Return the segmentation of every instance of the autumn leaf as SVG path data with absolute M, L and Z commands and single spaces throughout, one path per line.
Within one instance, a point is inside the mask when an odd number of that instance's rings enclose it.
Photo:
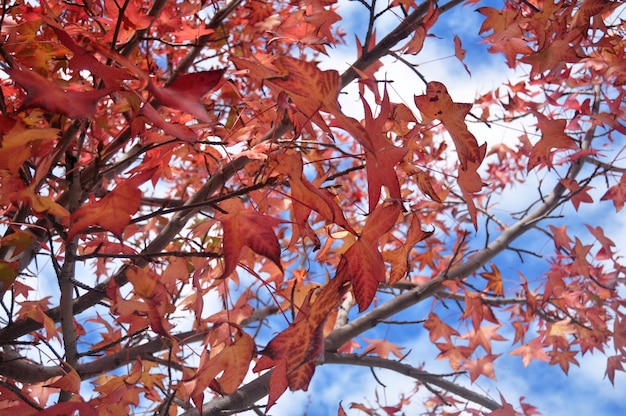
M 535 76 L 550 70 L 551 71 L 564 68 L 566 64 L 579 62 L 583 57 L 578 54 L 577 49 L 571 45 L 569 40 L 561 39 L 556 39 L 546 47 L 539 51 L 526 55 L 521 61 L 532 65 L 531 76 Z
M 367 130 L 353 118 L 345 115 L 342 111 L 337 98 L 339 94 L 339 73 L 333 70 L 321 71 L 314 62 L 304 62 L 291 57 L 280 56 L 274 64 L 282 71 L 271 78 L 271 82 L 286 91 L 298 109 L 302 111 L 309 117 L 321 128 L 330 133 L 327 123 L 318 114 L 319 110 L 331 114 L 337 119 L 337 126 L 348 132 L 362 145 L 369 150 L 373 149 Z
M 370 305 L 375 295 L 379 283 L 384 283 L 386 279 L 386 269 L 383 258 L 378 248 L 378 239 L 394 225 L 401 210 L 401 206 L 398 201 L 390 201 L 376 207 L 369 217 L 359 239 L 345 252 L 344 257 L 347 264 L 346 273 L 350 276 L 356 301 L 361 312 Z
M 378 356 L 384 359 L 388 359 L 390 352 L 399 359 L 403 358 L 404 354 L 399 351 L 405 348 L 389 342 L 384 339 L 373 339 L 363 338 L 369 345 L 364 348 L 363 354 L 373 354 Z
M 552 232 L 553 241 L 556 248 L 559 249 L 563 248 L 568 249 L 573 241 L 567 234 L 567 226 L 564 225 L 559 227 L 552 225 L 548 226 Z
M 395 167 L 404 157 L 409 149 L 395 146 L 388 138 L 386 125 L 388 120 L 392 117 L 389 99 L 386 88 L 385 89 L 379 115 L 375 119 L 369 106 L 362 96 L 362 101 L 365 114 L 364 126 L 369 134 L 369 138 L 373 151 L 366 149 L 366 167 L 368 186 L 368 191 L 369 211 L 372 212 L 380 200 L 381 188 L 384 186 L 389 193 L 389 198 L 396 199 L 401 199 L 400 187 L 397 175 L 395 171 Z
M 575 357 L 578 353 L 575 351 L 561 351 L 555 349 L 547 352 L 550 357 L 550 360 L 549 364 L 552 365 L 559 364 L 559 365 L 565 374 L 568 374 L 570 364 L 573 364 L 579 367 L 579 363 Z
M 50 197 L 41 195 L 35 190 L 35 183 L 19 191 L 18 197 L 30 202 L 32 208 L 34 212 L 41 215 L 50 214 L 55 216 L 64 221 L 70 216 L 69 212 Z
M 470 380 L 472 383 L 481 375 L 488 377 L 495 380 L 496 379 L 494 369 L 494 362 L 501 354 L 490 354 L 481 357 L 477 359 L 471 360 L 466 361 L 462 368 L 469 370 L 470 376 Z
M 96 106 L 99 100 L 119 88 L 111 87 L 102 89 L 82 91 L 64 90 L 55 83 L 45 78 L 41 75 L 35 72 L 15 67 L 8 67 L 2 64 L 0 68 L 4 71 L 19 85 L 26 91 L 27 95 L 21 106 L 22 110 L 34 108 L 40 108 L 54 114 L 62 114 L 70 118 L 90 117 L 96 113 Z
M 293 323 L 285 330 L 272 339 L 264 350 L 253 371 L 257 372 L 274 367 L 270 381 L 270 388 L 267 409 L 274 405 L 276 401 L 288 387 L 292 390 L 301 389 L 306 391 L 315 369 L 316 361 L 320 360 L 323 353 L 323 330 L 326 320 L 331 312 L 336 309 L 343 296 L 349 288 L 349 283 L 345 260 L 341 261 L 337 269 L 337 274 L 321 290 L 313 302 L 311 300 L 313 290 L 310 291 Z
M 450 367 L 455 371 L 459 371 L 463 363 L 469 360 L 469 358 L 472 353 L 472 349 L 466 346 L 457 346 L 450 343 L 436 343 L 435 345 L 439 348 L 440 352 L 436 359 L 441 360 L 448 359 Z
M 8 262 L 4 260 L 0 260 L 0 294 L 4 293 L 4 292 L 10 288 L 15 280 L 19 273 L 19 262 Z
M 611 248 L 616 246 L 615 242 L 606 236 L 603 228 L 599 226 L 595 227 L 586 224 L 587 228 L 590 232 L 596 239 L 601 246 L 601 247 L 596 254 L 595 257 L 598 260 L 607 260 L 611 258 L 613 254 L 613 249 Z
M 581 203 L 593 203 L 593 198 L 588 193 L 593 187 L 588 186 L 582 187 L 573 179 L 568 178 L 564 178 L 559 182 L 564 186 L 570 191 L 571 202 L 577 212 Z
M 487 416 L 518 416 L 518 414 L 514 409 L 512 405 L 506 401 L 502 394 L 500 394 L 500 397 L 502 405 L 503 406 L 498 409 L 493 411 L 486 414 L 484 415 Z
M 461 39 L 457 36 L 455 34 L 454 39 L 454 44 L 455 56 L 463 65 L 467 73 L 471 76 L 471 73 L 468 68 L 464 61 L 466 54 L 466 50 L 462 48 L 462 46 Z
M 148 89 L 160 104 L 191 114 L 199 120 L 207 123 L 211 123 L 211 119 L 200 99 L 219 84 L 226 69 L 218 69 L 187 74 L 179 76 L 173 83 L 166 87 L 159 87 L 149 80 Z
M 491 345 L 492 340 L 499 341 L 506 341 L 506 339 L 496 331 L 502 326 L 500 325 L 493 325 L 489 326 L 482 326 L 477 329 L 472 329 L 467 333 L 462 335 L 461 338 L 469 340 L 469 346 L 473 351 L 476 347 L 481 346 L 489 355 L 492 352 Z
M 427 172 L 420 170 L 415 173 L 416 182 L 419 188 L 423 193 L 431 198 L 434 202 L 442 203 L 443 201 L 439 194 L 434 190 L 433 185 L 433 180 L 431 176 Z
M 58 137 L 60 130 L 55 128 L 45 127 L 47 128 L 27 128 L 23 123 L 16 123 L 10 131 L 3 135 L 2 142 L 0 149 L 0 169 L 5 169 L 15 174 L 22 165 L 31 155 L 32 149 L 39 141 L 56 139 Z
M 624 207 L 624 203 L 626 200 L 626 173 L 623 173 L 620 180 L 617 184 L 610 187 L 607 191 L 601 198 L 601 200 L 612 200 L 617 212 L 621 211 Z
M 302 233 L 295 231 L 292 236 L 291 244 L 294 244 L 301 234 L 305 235 L 310 238 L 314 245 L 315 249 L 319 249 L 320 245 L 319 238 L 309 225 L 308 220 L 311 210 L 315 210 L 318 213 L 326 220 L 331 223 L 337 224 L 353 234 L 357 233 L 344 217 L 343 212 L 339 206 L 334 200 L 332 195 L 327 191 L 316 187 L 303 176 L 303 167 L 301 155 L 297 154 L 282 153 L 277 158 L 277 171 L 286 174 L 290 178 L 291 195 L 293 203 L 292 211 L 296 225 L 302 228 Z
M 75 235 L 84 231 L 90 227 L 99 226 L 105 230 L 110 231 L 115 235 L 121 238 L 124 230 L 131 220 L 131 215 L 135 213 L 139 208 L 142 192 L 139 188 L 143 183 L 151 177 L 152 172 L 147 171 L 136 175 L 126 180 L 99 200 L 93 199 L 74 212 L 71 217 L 72 223 L 67 237 L 70 241 Z
M 453 102 L 444 84 L 432 81 L 427 84 L 426 94 L 414 97 L 415 104 L 419 109 L 423 117 L 423 122 L 427 123 L 433 120 L 440 120 L 449 133 L 454 143 L 459 161 L 458 178 L 457 182 L 467 205 L 475 228 L 477 228 L 477 212 L 470 194 L 482 190 L 483 183 L 477 171 L 486 155 L 486 143 L 480 146 L 474 136 L 468 129 L 464 121 L 472 106 L 471 104 L 457 103 Z
M 521 355 L 524 367 L 527 367 L 532 360 L 536 360 L 548 362 L 550 361 L 550 359 L 544 350 L 541 341 L 540 337 L 536 337 L 526 344 L 520 346 L 509 353 L 512 355 Z
M 498 296 L 504 296 L 504 291 L 501 273 L 500 271 L 494 263 L 490 263 L 491 268 L 491 272 L 484 272 L 479 275 L 484 278 L 488 281 L 484 291 L 488 292 L 492 290 L 494 294 Z
M 552 169 L 551 150 L 555 148 L 560 150 L 563 149 L 578 149 L 576 142 L 564 132 L 567 122 L 565 119 L 550 119 L 540 113 L 534 113 L 538 121 L 537 125 L 541 133 L 541 138 L 533 147 L 529 157 L 527 170 L 530 171 L 535 167 L 541 165 L 545 165 Z
M 246 247 L 258 254 L 266 257 L 270 260 L 282 271 L 281 258 L 281 248 L 273 228 L 285 221 L 256 212 L 245 210 L 234 204 L 224 205 L 229 213 L 220 215 L 218 218 L 222 224 L 223 236 L 222 240 L 224 260 L 224 268 L 218 279 L 222 279 L 229 276 L 235 269 L 241 255 L 241 251 Z
M 55 381 L 50 380 L 46 387 L 58 388 L 64 391 L 76 394 L 79 394 L 81 379 L 77 372 L 66 363 L 64 363 L 64 367 L 66 367 L 66 373 L 62 376 L 52 380 Z
M 437 314 L 432 312 L 428 314 L 428 318 L 424 324 L 424 328 L 429 331 L 429 339 L 434 343 L 438 340 L 443 337 L 450 345 L 452 336 L 459 336 L 458 331 L 454 329 L 450 326 L 441 320 Z
M 121 81 L 133 78 L 127 72 L 122 69 L 101 63 L 89 52 L 75 42 L 70 35 L 59 26 L 51 19 L 47 19 L 47 23 L 51 26 L 61 43 L 73 53 L 70 63 L 70 67 L 76 71 L 84 70 L 88 70 L 94 75 L 102 79 L 107 87 L 113 87 L 119 85 Z
M 203 403 L 203 391 L 211 385 L 217 387 L 220 394 L 232 394 L 240 385 L 248 372 L 250 363 L 255 353 L 255 343 L 251 336 L 241 329 L 238 329 L 235 336 L 233 343 L 225 346 L 215 355 L 209 358 L 208 353 L 204 352 L 195 375 L 192 380 L 193 388 L 190 395 L 200 410 Z
M 166 133 L 178 139 L 189 142 L 193 142 L 197 141 L 198 137 L 197 133 L 189 127 L 184 125 L 169 122 L 165 121 L 159 113 L 150 103 L 146 102 L 142 107 L 139 113 L 139 115 L 147 119 L 156 127 L 162 130 Z M 140 118 L 137 120 L 142 126 L 145 121 Z
M 616 356 L 611 356 L 607 358 L 607 364 L 605 372 L 605 377 L 608 377 L 612 385 L 614 385 L 615 372 L 620 371 L 625 372 L 623 365 L 626 361 L 623 355 L 614 355 Z
M 389 285 L 393 285 L 405 277 L 409 271 L 411 266 L 410 257 L 411 252 L 416 244 L 432 236 L 435 230 L 427 231 L 422 230 L 421 224 L 417 215 L 412 215 L 411 220 L 407 234 L 406 241 L 398 248 L 394 250 L 385 250 L 382 254 L 384 261 L 391 265 L 391 270 L 389 278 Z

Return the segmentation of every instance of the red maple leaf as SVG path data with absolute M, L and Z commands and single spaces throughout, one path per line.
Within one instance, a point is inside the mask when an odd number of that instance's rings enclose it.
M 131 215 L 135 213 L 139 208 L 142 192 L 139 188 L 142 184 L 152 176 L 153 172 L 151 169 L 129 178 L 99 200 L 93 200 L 85 204 L 71 215 L 72 224 L 68 233 L 68 239 L 71 239 L 77 234 L 89 228 L 97 225 L 121 238 L 122 233 L 131 220 Z
M 356 300 L 360 313 L 371 304 L 379 284 L 386 281 L 386 269 L 383 258 L 378 248 L 378 239 L 394 225 L 401 211 L 401 207 L 399 201 L 391 201 L 376 207 L 374 211 L 370 214 L 359 239 L 343 254 L 348 266 L 346 270 L 351 279 Z
M 292 243 L 294 243 L 302 234 L 310 238 L 314 244 L 315 249 L 319 249 L 320 243 L 319 238 L 309 225 L 308 220 L 311 210 L 315 210 L 325 219 L 331 223 L 337 224 L 353 234 L 357 233 L 344 217 L 342 210 L 334 200 L 332 195 L 327 191 L 316 187 L 303 176 L 302 157 L 298 154 L 282 153 L 277 156 L 277 171 L 287 174 L 290 180 L 291 194 L 293 202 L 293 206 L 292 210 L 295 222 L 298 227 L 302 227 L 303 232 L 299 232 L 296 228 L 292 234 Z
M 150 80 L 148 84 L 148 89 L 158 102 L 163 105 L 183 111 L 194 116 L 199 120 L 207 123 L 211 121 L 210 117 L 200 99 L 210 91 L 216 87 L 222 79 L 225 69 L 218 69 L 182 75 L 176 79 L 173 83 L 166 87 L 158 87 Z
M 601 200 L 612 200 L 615 207 L 618 212 L 624 207 L 624 202 L 626 199 L 626 173 L 623 173 L 621 177 L 620 182 L 615 185 L 611 186 L 607 191 L 602 197 Z
M 391 265 L 391 272 L 389 278 L 389 285 L 395 284 L 406 276 L 411 266 L 410 261 L 410 255 L 413 248 L 416 244 L 431 236 L 435 231 L 426 231 L 422 230 L 418 215 L 413 215 L 411 221 L 405 242 L 398 248 L 394 250 L 387 250 L 382 253 L 384 261 Z
M 565 374 L 569 374 L 568 373 L 570 362 L 578 366 L 579 364 L 575 357 L 578 353 L 575 351 L 568 351 L 570 350 L 562 351 L 555 349 L 547 353 L 551 358 L 549 364 L 553 365 L 558 363 Z
M 21 69 L 16 66 L 10 67 L 3 65 L 1 68 L 19 85 L 26 91 L 27 95 L 21 105 L 21 109 L 40 108 L 54 114 L 62 114 L 70 118 L 89 117 L 93 116 L 96 112 L 96 106 L 98 101 L 105 96 L 118 89 L 117 87 L 111 87 L 103 89 L 83 91 L 64 90 L 55 83 L 35 72 Z
M 243 249 L 247 247 L 256 253 L 269 258 L 282 272 L 280 245 L 273 228 L 285 221 L 256 212 L 245 210 L 241 205 L 233 201 L 226 201 L 221 206 L 229 213 L 218 216 L 223 228 L 223 245 L 224 269 L 218 279 L 226 278 L 234 271 Z
M 203 402 L 204 394 L 203 392 L 207 387 L 212 386 L 221 394 L 230 394 L 237 390 L 248 372 L 250 363 L 255 353 L 255 343 L 251 336 L 239 329 L 236 334 L 232 343 L 225 346 L 220 352 L 210 358 L 208 353 L 204 351 L 199 364 L 195 375 L 189 383 L 192 388 L 190 396 L 198 408 L 201 409 Z
M 51 25 L 59 40 L 63 45 L 74 54 L 70 61 L 70 67 L 76 71 L 87 70 L 98 77 L 100 77 L 107 87 L 111 87 L 118 86 L 122 80 L 133 78 L 127 72 L 119 68 L 101 63 L 90 53 L 82 47 L 75 43 L 71 36 L 66 33 L 61 27 L 57 27 L 52 19 L 47 19 L 47 23 Z
M 275 366 L 271 376 L 267 410 L 272 406 L 288 387 L 292 390 L 306 390 L 317 364 L 323 355 L 323 330 L 326 321 L 331 312 L 335 310 L 349 287 L 348 275 L 346 273 L 346 263 L 343 259 L 338 267 L 336 276 L 323 287 L 316 298 L 312 301 L 313 290 L 310 291 L 291 326 L 273 338 L 262 352 L 263 356 L 259 360 L 252 371 L 258 372 Z
M 387 188 L 390 198 L 401 199 L 400 187 L 397 175 L 395 171 L 395 167 L 404 157 L 408 150 L 407 148 L 395 147 L 387 137 L 387 122 L 392 116 L 391 108 L 386 88 L 385 89 L 379 115 L 374 119 L 370 107 L 362 96 L 365 115 L 364 125 L 369 135 L 373 151 L 366 149 L 365 155 L 368 186 L 369 212 L 372 212 L 378 203 L 383 185 Z
M 593 203 L 593 198 L 589 195 L 588 191 L 594 188 L 589 186 L 581 187 L 575 179 L 565 178 L 560 181 L 562 185 L 566 187 L 570 192 L 570 200 L 574 206 L 574 207 L 577 212 L 581 203 Z
M 528 159 L 528 171 L 539 165 L 545 165 L 551 168 L 552 166 L 551 153 L 552 149 L 578 149 L 576 142 L 569 136 L 565 132 L 567 120 L 563 119 L 550 119 L 539 113 L 534 113 L 538 121 L 537 125 L 541 133 L 542 137 L 533 147 Z
M 414 100 L 423 117 L 423 121 L 440 120 L 449 133 L 454 143 L 460 164 L 457 182 L 463 195 L 475 227 L 477 227 L 477 212 L 470 193 L 479 192 L 484 185 L 477 171 L 486 154 L 486 143 L 480 146 L 475 137 L 468 129 L 464 121 L 473 104 L 457 103 L 453 102 L 444 84 L 437 82 L 428 82 L 425 95 L 415 96 Z
M 496 353 L 495 355 L 489 354 L 490 355 L 483 356 L 477 359 L 471 360 L 466 361 L 462 367 L 469 370 L 470 374 L 470 380 L 472 383 L 481 375 L 488 377 L 495 380 L 496 379 L 494 369 L 493 361 L 501 355 Z

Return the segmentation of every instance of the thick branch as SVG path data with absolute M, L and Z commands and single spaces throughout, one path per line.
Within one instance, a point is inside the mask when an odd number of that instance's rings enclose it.
M 324 362 L 326 364 L 340 364 L 382 368 L 390 370 L 418 380 L 426 384 L 434 385 L 446 391 L 478 404 L 492 410 L 500 408 L 500 404 L 487 397 L 459 385 L 446 379 L 442 376 L 419 370 L 409 365 L 398 361 L 390 360 L 372 356 L 365 356 L 354 354 L 348 354 L 330 353 L 326 352 Z
M 172 345 L 172 340 L 158 336 L 140 345 L 124 349 L 117 353 L 100 357 L 94 361 L 82 364 L 78 364 L 74 367 L 82 379 L 88 379 L 104 373 L 112 371 L 122 366 L 135 361 L 137 356 L 145 357 L 158 352 L 168 350 Z M 0 349 L 0 375 L 22 383 L 37 383 L 45 381 L 53 377 L 62 376 L 65 372 L 58 366 L 46 366 L 35 363 L 19 354 L 6 346 L 2 352 Z M 202 341 L 206 336 L 208 332 L 189 331 L 171 336 L 179 346 L 186 345 Z M 278 308 L 273 306 L 258 309 L 249 317 L 243 320 L 240 324 L 243 328 L 263 320 L 268 316 L 277 312 Z

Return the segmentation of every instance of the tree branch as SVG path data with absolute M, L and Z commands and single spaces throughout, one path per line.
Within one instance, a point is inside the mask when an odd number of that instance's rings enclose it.
M 478 404 L 492 410 L 500 408 L 500 404 L 485 396 L 478 394 L 471 390 L 445 379 L 444 376 L 433 374 L 423 370 L 419 370 L 407 364 L 401 362 L 373 356 L 364 356 L 356 354 L 345 354 L 326 352 L 324 359 L 324 364 L 341 364 L 371 367 L 384 368 L 415 379 L 425 383 L 433 385 L 467 400 Z

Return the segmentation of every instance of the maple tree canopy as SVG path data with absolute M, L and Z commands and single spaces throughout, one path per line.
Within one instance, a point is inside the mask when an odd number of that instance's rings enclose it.
M 331 404 L 334 413 L 345 414 L 534 415 L 544 404 L 470 388 L 511 369 L 497 364 L 511 357 L 525 367 L 536 361 L 565 374 L 596 352 L 603 358 L 609 386 L 626 365 L 626 315 L 623 222 L 618 216 L 626 200 L 626 25 L 624 1 L 482 0 L 360 0 L 226 1 L 52 0 L 45 2 L 3 2 L 0 23 L 0 413 L 27 415 L 224 414 L 273 412 L 292 391 L 309 389 L 320 366 L 339 364 L 392 371 L 408 380 L 397 404 L 371 390 L 372 400 Z M 481 53 L 509 77 L 489 90 L 475 78 Z M 425 343 L 417 352 L 403 344 L 409 331 Z M 463 85 L 427 68 L 442 63 Z M 445 362 L 448 374 L 433 372 L 435 360 Z M 453 19 L 473 13 L 459 29 Z M 480 45 L 465 41 L 479 35 Z

